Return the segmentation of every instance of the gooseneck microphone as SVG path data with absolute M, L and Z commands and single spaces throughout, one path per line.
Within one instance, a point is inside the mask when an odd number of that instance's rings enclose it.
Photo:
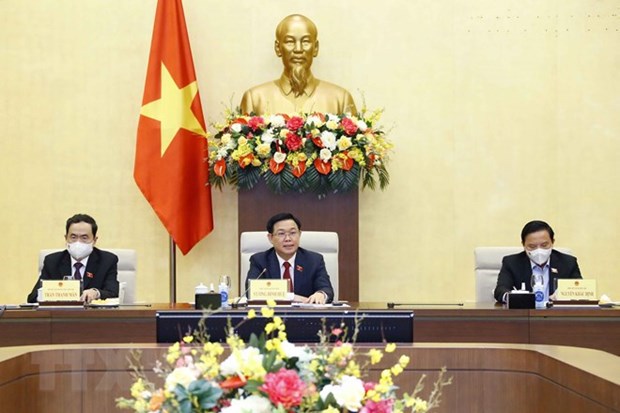
M 250 286 L 249 279 L 247 283 L 248 285 L 247 287 L 242 294 L 230 305 L 234 309 L 238 308 L 243 307 L 248 304 L 240 304 L 241 299 L 247 294 L 250 288 Z M 257 277 L 252 279 L 253 280 L 257 280 L 261 278 L 263 274 L 267 273 L 267 268 L 264 268 L 258 275 Z

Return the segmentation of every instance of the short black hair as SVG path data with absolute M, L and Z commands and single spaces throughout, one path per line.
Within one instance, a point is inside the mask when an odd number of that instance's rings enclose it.
M 552 242 L 554 242 L 554 232 L 550 225 L 543 221 L 538 220 L 534 220 L 527 223 L 523 228 L 521 234 L 521 238 L 522 244 L 524 244 L 526 236 L 532 233 L 537 232 L 543 230 L 547 231 L 550 237 Z
M 90 224 L 91 226 L 93 236 L 96 236 L 98 228 L 97 224 L 94 218 L 86 214 L 76 214 L 66 220 L 66 230 L 65 235 L 67 235 L 70 226 L 77 223 L 84 222 Z
M 274 225 L 278 222 L 286 220 L 293 220 L 296 224 L 299 230 L 301 230 L 301 221 L 292 214 L 287 212 L 286 213 L 282 212 L 284 213 L 279 213 L 271 217 L 268 221 L 266 227 L 267 230 L 271 235 L 273 232 Z

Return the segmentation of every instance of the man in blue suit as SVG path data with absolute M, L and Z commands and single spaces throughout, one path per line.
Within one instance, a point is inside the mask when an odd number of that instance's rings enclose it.
M 266 251 L 254 254 L 250 259 L 250 267 L 246 281 L 246 290 L 250 279 L 286 279 L 290 277 L 296 301 L 321 304 L 332 301 L 334 294 L 330 279 L 326 269 L 324 260 L 322 255 L 299 247 L 301 232 L 301 221 L 290 213 L 280 213 L 270 218 L 267 224 L 268 238 L 273 247 Z

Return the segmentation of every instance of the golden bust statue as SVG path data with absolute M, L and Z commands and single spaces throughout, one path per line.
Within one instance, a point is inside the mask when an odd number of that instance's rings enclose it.
M 280 78 L 254 87 L 245 92 L 241 101 L 241 112 L 248 114 L 253 112 L 258 115 L 280 113 L 302 113 L 318 112 L 339 114 L 344 113 L 356 114 L 356 108 L 351 94 L 343 88 L 334 84 L 315 78 L 311 70 L 312 61 L 318 54 L 319 49 L 318 32 L 314 23 L 304 15 L 295 14 L 285 17 L 278 25 L 275 33 L 276 37 L 274 46 L 276 55 L 282 59 L 284 68 Z

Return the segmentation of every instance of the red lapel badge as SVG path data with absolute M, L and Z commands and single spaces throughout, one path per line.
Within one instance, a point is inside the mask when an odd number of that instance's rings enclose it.
M 300 265 L 296 265 L 296 271 L 301 272 L 303 272 L 303 267 Z
M 86 275 L 87 278 L 92 278 L 90 279 L 94 278 L 94 274 L 90 273 L 92 272 L 87 272 Z

